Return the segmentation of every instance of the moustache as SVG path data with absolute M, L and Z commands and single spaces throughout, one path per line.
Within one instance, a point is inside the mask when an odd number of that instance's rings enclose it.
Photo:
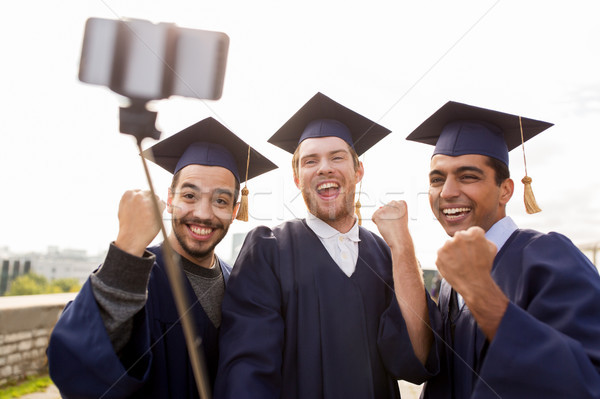
M 196 218 L 184 218 L 180 219 L 174 219 L 177 223 L 184 224 L 191 224 L 202 225 L 202 226 L 215 229 L 224 228 L 224 225 L 221 223 L 214 223 L 213 221 L 209 220 L 202 219 Z

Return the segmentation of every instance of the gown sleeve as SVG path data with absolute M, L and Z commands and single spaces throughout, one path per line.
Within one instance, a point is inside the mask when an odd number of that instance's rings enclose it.
M 129 295 L 111 286 L 111 278 L 100 279 L 93 274 L 84 285 L 74 301 L 68 304 L 58 321 L 51 335 L 47 351 L 50 376 L 65 398 L 127 398 L 142 386 L 147 378 L 151 360 L 149 330 L 147 325 L 145 311 L 138 312 L 140 307 L 136 301 L 125 311 L 118 311 L 118 302 Z M 91 278 L 96 278 L 96 284 L 101 287 L 97 293 L 99 302 L 96 298 Z M 106 261 L 111 263 L 111 247 Z M 119 339 L 124 333 L 126 337 L 125 341 Z M 119 346 L 115 350 L 114 341 Z
M 284 341 L 284 323 L 281 311 L 281 292 L 280 283 L 275 272 L 278 262 L 276 239 L 268 228 L 260 227 L 249 233 L 237 259 L 227 286 L 222 309 L 222 320 L 220 342 L 219 369 L 215 386 L 215 398 L 259 398 L 264 399 L 279 398 L 282 384 L 282 357 Z
M 551 233 L 535 241 L 525 248 L 523 260 L 523 273 L 514 293 L 514 300 L 509 304 L 494 339 L 489 346 L 481 371 L 481 377 L 475 385 L 472 398 L 523 398 L 527 397 L 554 398 L 600 398 L 600 278 L 597 271 L 585 256 L 565 237 L 555 233 Z
M 421 384 L 438 373 L 439 367 L 438 348 L 441 344 L 440 335 L 435 333 L 432 346 L 424 366 L 416 356 L 413 349 L 405 322 L 395 297 L 389 307 L 382 316 L 379 331 L 378 344 L 379 352 L 388 371 L 394 378 L 408 381 L 414 384 Z M 440 314 L 436 304 L 426 292 L 426 298 L 430 322 L 429 326 L 441 326 Z

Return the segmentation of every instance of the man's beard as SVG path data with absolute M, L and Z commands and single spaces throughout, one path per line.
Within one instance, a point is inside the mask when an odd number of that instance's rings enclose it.
M 211 254 L 219 243 L 225 236 L 227 233 L 229 226 L 225 227 L 222 223 L 216 224 L 209 221 L 196 219 L 184 219 L 180 220 L 173 216 L 173 232 L 182 249 L 189 255 L 194 258 L 201 259 L 206 257 Z M 188 223 L 204 225 L 213 228 L 214 228 L 217 233 L 221 228 L 222 233 L 220 237 L 216 237 L 216 239 L 208 249 L 195 249 L 190 247 L 185 241 L 185 237 L 179 234 L 177 226 L 183 226 L 184 229 Z
M 310 195 L 302 191 L 302 195 L 305 203 L 310 213 L 324 221 L 334 221 L 339 220 L 353 213 L 354 209 L 354 205 L 353 200 L 354 194 L 345 196 L 345 204 L 337 204 L 333 201 L 324 211 L 323 207 L 319 207 L 319 199 L 317 195 Z

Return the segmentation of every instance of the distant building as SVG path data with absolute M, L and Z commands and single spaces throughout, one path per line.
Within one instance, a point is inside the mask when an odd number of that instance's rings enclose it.
M 71 249 L 60 249 L 55 246 L 50 246 L 45 253 L 30 252 L 26 253 L 13 253 L 6 247 L 0 247 L 0 296 L 8 289 L 9 282 L 20 275 L 32 272 L 43 276 L 50 280 L 66 278 L 75 278 L 82 284 L 86 280 L 90 273 L 100 265 L 106 254 L 88 255 L 85 250 Z
M 90 274 L 93 271 L 102 263 L 106 254 L 104 253 L 93 255 L 88 255 L 85 250 L 71 249 L 63 249 L 61 250 L 57 247 L 48 247 L 47 254 L 42 254 L 34 253 L 30 254 L 31 264 L 31 271 L 44 276 L 50 280 L 66 278 L 77 278 L 82 285 Z
M 8 290 L 10 282 L 20 275 L 30 273 L 31 264 L 30 260 L 14 259 L 10 259 L 2 258 L 0 265 L 0 295 L 4 295 L 4 293 Z

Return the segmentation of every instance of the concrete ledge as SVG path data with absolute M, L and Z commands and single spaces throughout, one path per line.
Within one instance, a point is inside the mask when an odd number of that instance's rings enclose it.
M 46 350 L 50 334 L 66 304 L 75 297 L 78 293 L 58 294 L 0 297 L 0 387 L 10 381 L 20 380 L 27 376 L 39 374 L 47 370 Z
M 74 299 L 77 293 L 63 293 L 61 294 L 14 296 L 0 297 L 0 334 L 7 334 L 44 328 L 53 327 L 64 307 L 70 300 Z

